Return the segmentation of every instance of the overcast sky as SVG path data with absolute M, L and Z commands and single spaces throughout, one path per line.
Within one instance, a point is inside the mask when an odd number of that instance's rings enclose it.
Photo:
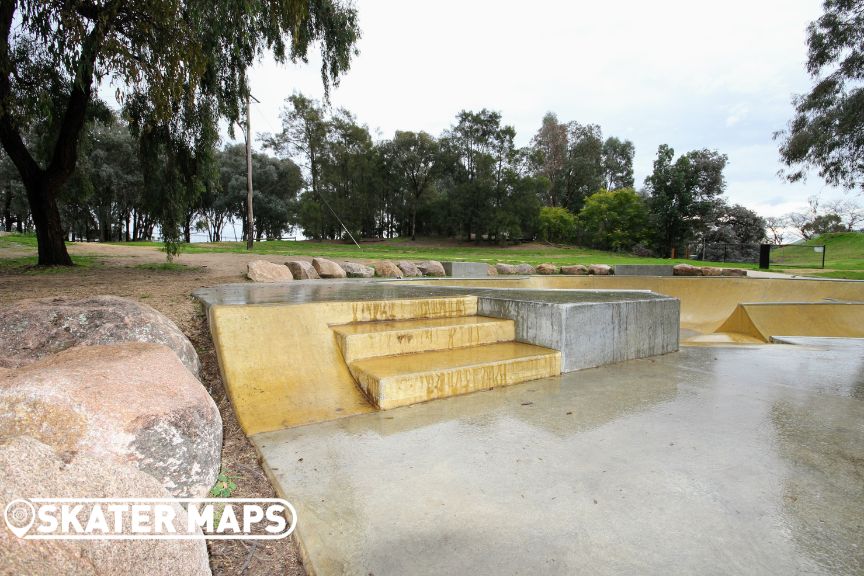
M 805 207 L 808 196 L 819 194 L 827 200 L 842 195 L 814 176 L 805 184 L 787 184 L 775 174 L 781 167 L 772 133 L 784 127 L 792 114 L 791 95 L 807 91 L 810 83 L 803 66 L 806 59 L 805 27 L 821 14 L 821 0 L 661 0 L 551 1 L 440 0 L 433 2 L 382 0 L 357 0 L 361 29 L 360 54 L 331 96 L 332 106 L 348 108 L 378 139 L 391 137 L 396 129 L 442 133 L 460 110 L 487 108 L 501 112 L 504 123 L 515 126 L 518 145 L 527 145 L 547 111 L 554 111 L 560 120 L 599 124 L 604 134 L 632 140 L 636 147 L 636 187 L 642 187 L 660 144 L 669 143 L 678 154 L 700 148 L 716 149 L 729 156 L 727 194 L 731 202 L 742 204 L 766 216 L 779 215 Z M 307 66 L 279 66 L 269 60 L 258 64 L 251 75 L 252 91 L 262 104 L 253 104 L 252 121 L 255 133 L 278 131 L 285 98 L 297 90 L 315 98 L 323 97 L 317 58 L 312 58 Z

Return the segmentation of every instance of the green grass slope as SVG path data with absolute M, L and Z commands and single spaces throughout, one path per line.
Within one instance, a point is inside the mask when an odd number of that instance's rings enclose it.
M 783 269 L 785 265 L 791 268 L 818 268 L 820 257 L 805 248 L 825 245 L 825 272 L 814 272 L 807 275 L 823 277 L 853 279 L 860 280 L 864 279 L 864 232 L 843 232 L 823 235 L 797 244 L 788 253 L 784 263 L 772 264 L 772 269 Z

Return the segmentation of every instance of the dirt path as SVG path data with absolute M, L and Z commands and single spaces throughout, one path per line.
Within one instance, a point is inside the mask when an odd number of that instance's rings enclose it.
M 121 296 L 150 305 L 172 319 L 190 339 L 199 354 L 201 365 L 200 379 L 216 402 L 222 415 L 224 439 L 222 454 L 222 467 L 237 479 L 238 488 L 233 497 L 274 497 L 275 493 L 258 462 L 257 455 L 238 425 L 223 386 L 213 346 L 200 305 L 189 294 L 198 287 L 243 281 L 247 262 L 260 256 L 228 253 L 183 255 L 176 261 L 190 268 L 179 270 L 153 270 L 137 267 L 141 264 L 157 264 L 165 261 L 164 254 L 153 248 L 89 244 L 75 244 L 69 251 L 74 254 L 98 257 L 98 265 L 45 272 L 17 269 L 0 269 L 0 306 L 6 306 L 18 300 L 62 295 L 78 297 L 106 294 Z M 300 575 L 305 574 L 293 540 L 274 541 L 210 541 L 209 546 L 213 575 L 239 575 L 245 564 L 244 575 Z M 0 249 L 0 258 L 31 256 L 36 251 L 17 249 L 13 250 Z M 273 261 L 283 262 L 286 257 L 272 257 Z
M 310 258 L 299 256 L 269 255 L 237 253 L 181 253 L 173 262 L 192 268 L 200 268 L 204 276 L 221 278 L 234 275 L 234 281 L 242 281 L 246 271 L 246 266 L 249 261 L 262 259 L 278 263 L 283 263 L 288 260 L 311 260 Z M 134 266 L 144 264 L 157 264 L 165 262 L 165 254 L 152 247 L 115 245 L 92 243 L 78 243 L 69 247 L 70 254 L 84 256 L 96 256 L 103 264 L 111 266 Z

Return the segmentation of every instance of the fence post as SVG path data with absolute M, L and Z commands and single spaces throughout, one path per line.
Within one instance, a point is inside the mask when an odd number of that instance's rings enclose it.
M 770 258 L 771 244 L 760 244 L 759 269 L 769 269 L 770 265 Z

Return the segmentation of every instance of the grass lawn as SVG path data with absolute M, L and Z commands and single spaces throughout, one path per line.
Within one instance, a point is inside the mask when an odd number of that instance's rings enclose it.
M 796 268 L 814 268 L 819 267 L 813 265 L 815 253 L 807 251 L 802 247 L 825 246 L 825 272 L 807 273 L 811 276 L 835 278 L 855 279 L 859 280 L 864 279 L 864 232 L 845 232 L 824 235 L 801 243 L 802 249 L 797 251 L 801 256 L 800 262 L 796 262 L 796 255 L 790 251 L 788 261 L 783 265 L 777 264 L 773 269 L 794 273 Z
M 97 267 L 101 264 L 97 256 L 81 256 L 73 255 L 72 260 L 75 265 L 75 268 L 63 267 L 39 267 L 37 264 L 38 257 L 34 256 L 14 257 L 8 258 L 0 257 L 0 271 L 6 270 L 14 273 L 37 274 L 52 274 L 68 272 L 70 270 L 82 270 Z
M 808 273 L 807 276 L 826 278 L 858 280 L 864 280 L 864 271 L 853 271 L 848 270 L 844 271 L 834 271 L 826 272 Z
M 31 234 L 23 234 L 11 233 L 9 234 L 0 236 L 0 248 L 37 248 L 36 236 Z
M 508 246 L 454 242 L 450 240 L 422 239 L 415 242 L 402 238 L 376 242 L 361 243 L 360 248 L 348 243 L 329 241 L 264 241 L 255 243 L 252 253 L 264 255 L 323 257 L 334 259 L 400 260 L 476 261 L 493 264 L 501 262 L 514 264 L 525 263 L 535 265 L 548 262 L 558 265 L 579 264 L 686 264 L 757 269 L 756 263 L 702 262 L 684 259 L 644 258 L 625 253 L 610 252 L 574 246 L 559 246 L 536 243 Z M 815 269 L 822 260 L 804 246 L 826 245 L 825 271 L 808 273 L 808 275 L 832 278 L 862 279 L 864 272 L 864 233 L 853 232 L 827 235 L 801 244 L 802 249 L 789 251 L 784 264 L 773 264 L 771 270 L 796 273 L 796 268 Z M 180 253 L 246 253 L 245 242 L 220 242 L 185 244 Z M 36 236 L 12 234 L 0 237 L 0 248 L 36 250 Z M 32 256 L 0 258 L 0 269 L 35 266 L 36 258 Z M 143 264 L 139 266 L 155 270 L 174 271 L 183 269 L 183 264 Z M 75 263 L 86 267 L 99 265 L 97 257 L 73 256 Z M 138 242 L 134 243 L 113 243 L 122 246 L 142 246 L 162 249 L 161 242 Z
M 579 247 L 545 245 L 536 243 L 513 246 L 501 246 L 482 244 L 457 243 L 450 241 L 421 240 L 414 242 L 407 239 L 394 239 L 378 242 L 361 243 L 361 247 L 340 242 L 290 241 L 268 241 L 256 242 L 252 252 L 264 255 L 303 256 L 311 257 L 320 256 L 333 259 L 408 260 L 467 261 L 491 263 L 525 263 L 532 264 L 551 263 L 559 265 L 578 264 L 672 264 L 684 262 L 700 265 L 755 268 L 755 264 L 748 264 L 709 262 L 704 263 L 683 259 L 644 258 L 625 253 L 610 252 Z M 246 253 L 245 242 L 221 242 L 217 243 L 198 243 L 183 245 L 181 253 L 214 253 L 225 252 Z M 122 244 L 161 248 L 161 242 L 139 242 Z
M 138 269 L 158 271 L 171 271 L 176 272 L 197 271 L 202 269 L 200 267 L 190 266 L 184 264 L 173 262 L 169 262 L 156 263 L 149 263 L 137 264 L 131 267 Z

